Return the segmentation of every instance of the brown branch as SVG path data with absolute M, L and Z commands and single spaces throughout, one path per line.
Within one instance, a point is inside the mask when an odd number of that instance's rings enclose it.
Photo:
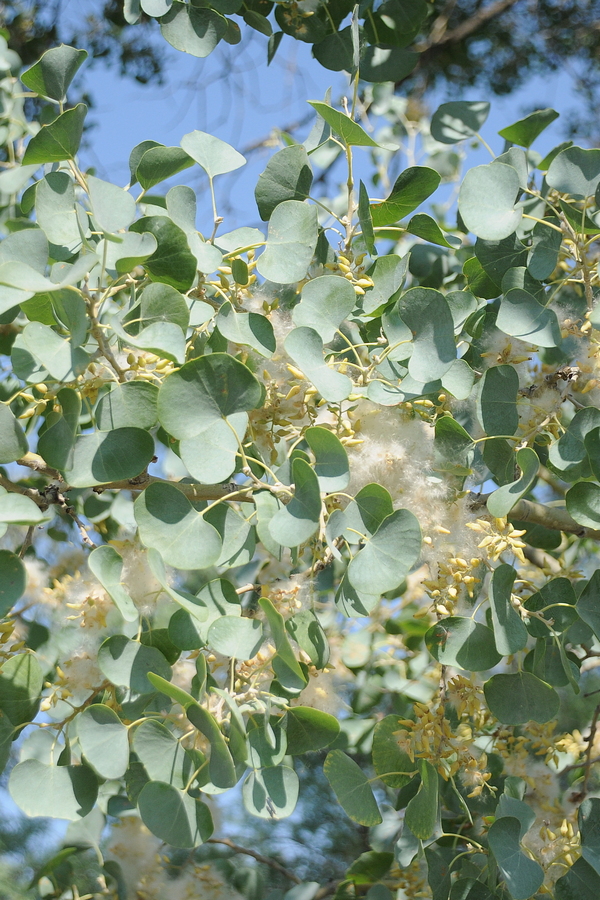
M 291 871 L 283 866 L 275 860 L 269 857 L 264 856 L 256 851 L 246 848 L 236 844 L 230 840 L 225 838 L 221 839 L 211 838 L 206 842 L 210 843 L 226 845 L 236 853 L 248 855 L 257 861 L 269 866 L 292 881 L 296 884 L 301 884 L 302 880 Z
M 210 485 L 170 481 L 144 473 L 131 479 L 96 485 L 90 485 L 96 493 L 101 493 L 106 490 L 128 490 L 132 492 L 140 492 L 153 483 L 168 484 L 178 489 L 191 501 L 212 501 L 225 498 L 238 500 L 240 502 L 253 502 L 252 498 L 248 496 L 247 490 L 233 483 L 226 484 Z M 17 460 L 18 465 L 27 467 L 48 477 L 61 482 L 61 492 L 68 492 L 70 488 L 63 483 L 59 472 L 46 464 L 40 456 L 31 453 Z M 0 482 L 7 490 L 28 495 L 40 506 L 45 502 L 47 509 L 48 503 L 39 492 L 15 484 L 0 476 Z
M 423 53 L 450 44 L 455 44 L 471 36 L 486 24 L 512 7 L 519 0 L 496 0 L 498 1 L 482 8 L 473 16 L 454 29 L 443 33 L 437 38 L 415 45 L 414 50 Z
M 581 538 L 589 538 L 596 541 L 600 541 L 600 530 L 596 530 L 585 527 L 575 521 L 564 508 L 548 507 L 536 502 L 528 500 L 520 500 L 509 513 L 509 518 L 533 524 L 539 524 L 551 529 L 574 534 Z

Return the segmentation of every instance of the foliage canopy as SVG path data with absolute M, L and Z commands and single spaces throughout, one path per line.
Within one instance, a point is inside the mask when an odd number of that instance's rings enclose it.
M 220 875 L 247 898 L 264 896 L 264 885 L 238 861 L 248 854 L 278 875 L 270 899 L 431 896 L 437 900 L 596 896 L 600 884 L 598 772 L 594 666 L 599 653 L 600 403 L 597 238 L 600 233 L 600 152 L 563 143 L 543 158 L 530 147 L 557 114 L 542 109 L 501 129 L 501 153 L 461 178 L 455 227 L 440 203 L 422 211 L 443 182 L 456 182 L 464 143 L 479 139 L 490 104 L 458 101 L 442 104 L 430 122 L 407 119 L 390 82 L 423 20 L 427 5 L 387 1 L 376 13 L 355 6 L 347 35 L 335 38 L 335 7 L 276 7 L 280 28 L 315 39 L 319 62 L 352 70 L 353 96 L 340 105 L 314 100 L 315 124 L 304 144 L 290 143 L 271 157 L 254 190 L 260 222 L 228 232 L 218 210 L 219 178 L 245 165 L 242 154 L 215 136 L 194 130 L 173 147 L 145 138 L 130 153 L 131 184 L 123 188 L 80 168 L 78 154 L 88 109 L 68 104 L 70 84 L 87 53 L 64 45 L 49 50 L 17 79 L 13 51 L 4 52 L 0 246 L 0 529 L 0 756 L 11 797 L 23 813 L 68 821 L 63 846 L 33 876 L 31 889 L 43 897 L 162 897 L 175 890 L 220 890 L 206 850 L 222 844 L 234 852 Z M 365 846 L 335 879 L 315 881 L 229 839 L 226 814 L 238 804 L 270 830 L 293 815 L 312 767 L 321 798 L 334 795 L 349 820 L 364 828 Z M 143 0 L 126 5 L 126 16 L 160 16 L 163 36 L 177 49 L 203 56 L 231 34 L 235 2 L 204 5 Z M 207 176 L 214 216 L 197 227 L 196 196 L 189 186 L 164 182 L 198 165 Z M 317 195 L 315 175 L 338 156 L 346 161 L 347 180 L 340 198 Z M 369 154 L 388 196 L 376 199 L 354 173 L 358 153 Z M 410 162 L 392 183 L 388 169 L 406 135 L 413 140 Z M 381 128 L 358 115 L 358 79 L 376 83 L 365 92 Z M 24 115 L 24 93 L 37 95 L 44 125 Z M 243 7 L 245 24 L 261 31 L 261 9 Z

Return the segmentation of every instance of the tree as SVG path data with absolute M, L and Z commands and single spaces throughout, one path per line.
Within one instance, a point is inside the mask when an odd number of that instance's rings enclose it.
M 369 66 L 377 43 L 393 48 L 386 75 L 414 95 L 425 96 L 435 87 L 444 87 L 449 95 L 466 87 L 478 86 L 484 95 L 512 93 L 534 75 L 558 73 L 569 76 L 582 101 L 582 110 L 573 109 L 565 128 L 581 138 L 597 138 L 594 126 L 598 92 L 597 38 L 600 10 L 597 0 L 536 0 L 470 0 L 458 3 L 439 0 L 390 0 L 385 4 L 360 4 L 359 18 Z M 144 84 L 162 81 L 168 60 L 157 34 L 157 22 L 167 21 L 161 28 L 168 40 L 169 31 L 184 31 L 167 22 L 179 7 L 168 0 L 95 0 L 86 4 L 86 16 L 68 16 L 62 3 L 45 0 L 5 0 L 0 6 L 0 23 L 6 30 L 11 49 L 17 52 L 25 65 L 35 62 L 44 51 L 62 41 L 87 48 L 93 60 L 116 67 L 122 73 Z M 202 40 L 196 35 L 193 42 L 201 56 L 220 41 L 235 43 L 241 39 L 242 29 L 269 35 L 269 60 L 285 36 L 311 44 L 318 63 L 338 71 L 351 64 L 349 19 L 353 4 L 344 0 L 322 3 L 304 0 L 300 3 L 232 0 L 212 6 L 213 12 L 227 17 L 227 23 L 218 18 Z M 198 20 L 211 14 L 193 13 Z M 363 65 L 362 78 L 367 76 L 367 64 Z M 185 52 L 196 54 L 190 45 Z
M 144 139 L 131 150 L 131 185 L 124 189 L 80 168 L 78 157 L 87 107 L 67 105 L 69 87 L 87 53 L 61 44 L 26 70 L 2 80 L 6 160 L 0 176 L 4 238 L 0 244 L 1 388 L 0 423 L 0 613 L 0 750 L 11 798 L 25 815 L 68 822 L 60 848 L 31 872 L 31 891 L 45 897 L 236 896 L 282 898 L 431 896 L 437 898 L 595 897 L 600 883 L 596 661 L 599 651 L 600 438 L 597 271 L 600 152 L 563 143 L 543 158 L 530 147 L 557 113 L 542 109 L 501 129 L 489 164 L 468 169 L 459 187 L 456 228 L 438 204 L 421 210 L 485 126 L 489 103 L 443 103 L 429 123 L 409 118 L 388 84 L 370 88 L 378 131 L 357 120 L 361 51 L 354 15 L 352 96 L 340 108 L 313 100 L 314 128 L 303 146 L 291 142 L 271 157 L 254 190 L 262 226 L 226 231 L 217 202 L 220 177 L 245 165 L 243 155 L 215 136 L 194 130 L 174 148 Z M 415 154 L 380 201 L 355 176 L 357 154 L 371 152 L 381 186 L 396 158 L 389 138 L 404 128 Z M 314 168 L 336 153 L 347 161 L 345 201 L 313 194 Z M 163 182 L 197 164 L 208 177 L 213 215 L 197 229 L 195 192 Z M 298 847 L 308 831 L 329 863 L 312 867 Z M 175 13 L 215 23 L 222 12 L 195 6 Z M 242 844 L 241 807 L 262 825 Z M 22 105 L 33 94 L 45 124 L 27 120 Z M 5 45 L 3 70 L 15 72 L 19 62 Z

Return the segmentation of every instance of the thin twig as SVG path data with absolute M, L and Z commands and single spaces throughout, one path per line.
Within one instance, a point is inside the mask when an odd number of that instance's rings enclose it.
M 97 546 L 89 536 L 87 528 L 77 514 L 73 507 L 65 506 L 64 509 L 65 513 L 72 518 L 78 527 L 82 541 L 82 542 L 94 550 Z
M 27 550 L 31 545 L 35 526 L 29 526 L 25 538 L 18 554 L 19 558 L 23 559 Z
M 248 855 L 257 861 L 267 865 L 297 884 L 301 884 L 302 880 L 291 871 L 283 866 L 275 860 L 269 857 L 264 856 L 256 851 L 238 845 L 226 838 L 221 839 L 211 838 L 207 841 L 208 843 L 221 844 L 227 846 L 236 853 Z

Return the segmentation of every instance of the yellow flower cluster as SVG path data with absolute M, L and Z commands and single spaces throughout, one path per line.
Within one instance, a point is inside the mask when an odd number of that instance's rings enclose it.
M 474 531 L 482 533 L 484 537 L 478 545 L 479 549 L 485 550 L 487 556 L 491 561 L 495 561 L 506 551 L 512 552 L 522 564 L 526 564 L 526 560 L 522 550 L 527 546 L 520 538 L 525 534 L 525 530 L 517 530 L 504 518 L 495 518 L 491 521 L 479 518 L 474 522 L 466 523 L 466 527 Z
M 428 595 L 432 599 L 435 612 L 441 616 L 453 615 L 462 592 L 467 594 L 469 598 L 473 598 L 475 585 L 480 583 L 481 579 L 473 575 L 473 571 L 479 568 L 481 562 L 480 558 L 472 558 L 468 561 L 459 557 L 451 557 L 445 562 L 438 563 L 438 573 L 436 579 L 425 579 L 422 583 Z
M 366 254 L 362 253 L 355 258 L 351 250 L 347 250 L 344 254 L 339 254 L 336 263 L 327 263 L 324 267 L 336 274 L 340 274 L 352 284 L 355 291 L 358 295 L 365 295 L 365 288 L 372 287 L 374 283 L 372 279 L 365 274 L 365 269 L 363 264 Z

